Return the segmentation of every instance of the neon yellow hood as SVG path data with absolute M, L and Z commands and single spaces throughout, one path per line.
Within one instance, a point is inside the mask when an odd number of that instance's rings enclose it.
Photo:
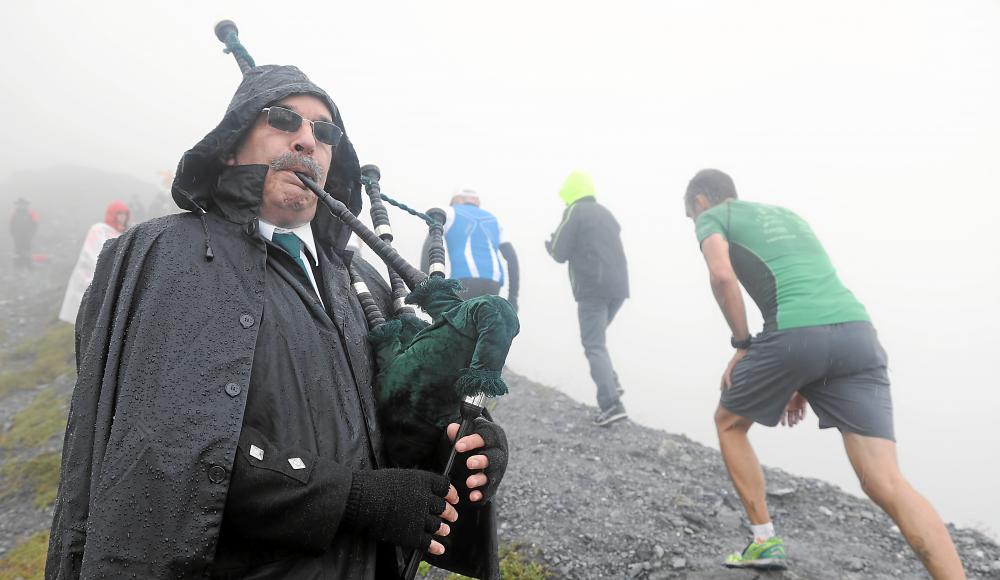
M 596 197 L 594 184 L 590 175 L 580 170 L 574 170 L 566 179 L 559 193 L 560 198 L 565 202 L 567 206 L 585 197 L 592 196 Z

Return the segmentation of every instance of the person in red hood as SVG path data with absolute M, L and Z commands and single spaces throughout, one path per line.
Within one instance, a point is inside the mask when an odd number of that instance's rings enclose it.
M 83 295 L 93 279 L 98 257 L 102 248 L 106 242 L 119 236 L 128 228 L 130 212 L 128 206 L 120 201 L 113 201 L 106 208 L 104 221 L 93 224 L 87 233 L 76 264 L 68 284 L 59 316 L 60 319 L 71 324 L 75 323 Z
M 113 201 L 106 207 L 104 224 L 112 227 L 120 234 L 124 232 L 129 225 L 130 211 L 128 206 L 124 203 L 120 201 Z

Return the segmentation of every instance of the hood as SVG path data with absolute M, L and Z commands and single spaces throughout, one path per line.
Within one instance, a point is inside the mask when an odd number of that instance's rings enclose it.
M 115 218 L 116 214 L 123 212 L 130 214 L 128 206 L 124 203 L 120 201 L 114 201 L 108 205 L 105 212 L 104 223 L 118 230 L 117 222 Z
M 582 171 L 576 170 L 571 173 L 566 179 L 559 193 L 560 197 L 567 206 L 585 197 L 596 197 L 594 184 L 590 175 Z
M 181 157 L 171 189 L 173 199 L 180 208 L 188 211 L 211 210 L 218 202 L 214 195 L 220 175 L 224 167 L 223 157 L 232 151 L 256 121 L 261 110 L 270 104 L 291 95 L 306 94 L 317 97 L 330 108 L 333 121 L 345 132 L 333 154 L 324 189 L 351 209 L 355 215 L 359 213 L 362 204 L 359 162 L 352 144 L 349 139 L 337 106 L 326 92 L 314 84 L 295 66 L 264 65 L 252 68 L 244 76 L 221 122 L 199 142 Z M 328 213 L 321 203 L 316 216 Z

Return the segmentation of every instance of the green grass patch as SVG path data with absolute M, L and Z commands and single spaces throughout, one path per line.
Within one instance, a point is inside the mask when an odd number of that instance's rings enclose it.
M 23 578 L 25 580 L 43 579 L 48 546 L 49 532 L 39 532 L 16 544 L 13 549 L 0 559 L 0 578 L 7 579 Z
M 57 321 L 46 326 L 42 333 L 21 342 L 13 350 L 0 356 L 0 364 L 9 369 L 0 373 L 0 397 L 16 390 L 28 389 L 51 382 L 58 377 L 75 371 L 74 340 L 74 330 L 72 325 Z
M 12 426 L 6 433 L 0 434 L 0 448 L 6 449 L 27 448 L 37 447 L 47 442 L 53 437 L 57 436 L 65 431 L 68 413 L 66 402 L 55 394 L 52 390 L 48 389 L 41 392 L 32 402 L 13 417 Z
M 67 420 L 67 409 L 65 401 L 56 395 L 51 388 L 42 392 L 26 407 L 14 416 L 11 429 L 0 435 L 0 449 L 12 450 L 23 449 L 35 449 L 64 433 Z M 44 507 L 53 503 L 57 491 L 60 462 L 60 452 L 50 452 L 28 458 L 23 458 L 10 455 L 3 466 L 2 473 L 5 485 L 0 491 L 0 496 L 8 496 L 24 489 L 31 489 L 35 495 L 33 501 L 36 507 Z
M 60 452 L 51 452 L 27 459 L 10 460 L 4 466 L 2 471 L 6 484 L 0 495 L 9 495 L 26 488 L 33 491 L 33 503 L 36 508 L 44 508 L 54 503 L 57 493 L 61 456 Z
M 23 340 L 9 353 L 2 355 L 4 359 L 10 361 L 27 360 L 45 353 L 72 354 L 74 343 L 74 326 L 60 321 L 48 324 L 43 332 L 36 336 Z
M 525 554 L 525 550 L 522 546 L 515 544 L 502 547 L 500 553 L 500 578 L 522 580 L 543 580 L 552 577 L 541 563 L 533 561 Z
M 545 580 L 551 577 L 550 573 L 540 563 L 531 561 L 525 554 L 526 550 L 523 546 L 516 544 L 501 547 L 500 554 L 500 576 L 505 580 Z M 420 562 L 417 574 L 421 577 L 428 576 L 432 567 L 426 562 Z M 469 577 L 458 574 L 450 574 L 446 580 L 474 580 Z

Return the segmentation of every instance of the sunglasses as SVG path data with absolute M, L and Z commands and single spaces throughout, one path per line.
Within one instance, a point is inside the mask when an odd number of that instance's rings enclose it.
M 304 118 L 296 112 L 282 107 L 273 106 L 262 109 L 261 113 L 266 113 L 268 125 L 283 132 L 293 133 L 298 131 L 304 121 L 310 123 L 313 134 L 317 141 L 336 147 L 344 133 L 335 123 L 324 121 L 314 121 Z

